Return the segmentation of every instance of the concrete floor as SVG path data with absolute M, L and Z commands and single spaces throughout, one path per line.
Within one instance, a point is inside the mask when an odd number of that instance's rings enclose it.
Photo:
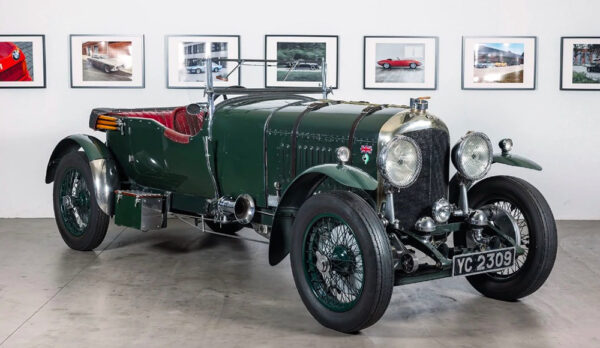
M 474 291 L 463 278 L 445 279 L 395 288 L 391 304 L 383 318 L 375 325 L 356 335 L 345 335 L 321 327 L 305 309 L 294 286 L 288 259 L 276 267 L 268 266 L 266 245 L 201 234 L 174 220 L 168 230 L 144 233 L 111 225 L 105 242 L 94 252 L 83 253 L 67 249 L 52 219 L 0 219 L 0 345 L 8 347 L 163 347 L 167 346 L 246 347 L 250 346 L 291 348 L 295 346 L 364 347 L 383 345 L 390 347 L 600 347 L 600 222 L 566 221 L 559 223 L 559 248 L 557 262 L 548 282 L 536 293 L 518 302 L 506 303 L 484 298 Z M 250 230 L 241 234 L 254 235 Z

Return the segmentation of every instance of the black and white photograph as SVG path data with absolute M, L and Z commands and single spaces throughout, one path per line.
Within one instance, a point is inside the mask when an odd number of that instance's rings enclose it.
M 536 37 L 463 37 L 463 89 L 535 89 L 536 43 Z
M 436 89 L 437 79 L 437 37 L 410 37 L 364 36 L 364 89 Z
M 0 88 L 45 88 L 45 35 L 0 35 Z
M 207 69 L 212 73 L 213 82 L 214 86 L 234 86 L 240 83 L 241 70 L 237 62 L 229 60 L 239 58 L 240 48 L 240 36 L 234 35 L 215 36 L 197 35 L 174 35 L 166 37 L 167 57 L 167 88 L 204 88 L 206 83 Z M 206 59 L 211 59 L 210 65 L 206 63 Z
M 561 83 L 560 88 L 566 90 L 600 90 L 600 37 L 563 37 L 561 40 Z
M 337 89 L 338 41 L 338 36 L 298 36 L 266 35 L 265 40 L 265 58 L 271 60 L 277 60 L 277 63 L 268 63 L 265 74 L 267 87 L 320 87 L 325 68 L 326 85 Z
M 71 35 L 71 79 L 72 87 L 111 87 L 115 88 L 124 87 L 144 87 L 144 49 L 143 36 L 92 35 Z

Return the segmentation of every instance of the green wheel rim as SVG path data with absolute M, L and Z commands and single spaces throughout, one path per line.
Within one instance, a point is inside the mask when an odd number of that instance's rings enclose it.
M 67 231 L 72 235 L 78 237 L 84 234 L 89 223 L 90 211 L 90 191 L 82 173 L 78 170 L 74 168 L 69 168 L 65 173 L 60 185 L 59 199 L 60 213 L 63 223 Z
M 364 268 L 363 255 L 356 236 L 348 224 L 340 217 L 334 214 L 319 214 L 309 223 L 305 231 L 302 251 L 305 276 L 309 286 L 316 298 L 328 309 L 335 312 L 344 312 L 353 308 L 360 298 L 364 284 Z

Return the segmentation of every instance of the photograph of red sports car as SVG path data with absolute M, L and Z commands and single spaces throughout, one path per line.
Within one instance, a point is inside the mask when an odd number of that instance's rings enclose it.
M 0 42 L 0 81 L 32 81 L 33 71 L 33 65 L 31 61 L 32 46 L 31 42 Z
M 398 68 L 396 67 L 405 68 L 415 69 L 423 64 L 419 60 L 409 59 L 395 58 L 395 59 L 390 58 L 380 60 L 376 63 L 385 69 Z

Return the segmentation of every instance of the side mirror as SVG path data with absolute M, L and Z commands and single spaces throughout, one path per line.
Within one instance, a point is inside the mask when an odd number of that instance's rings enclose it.
M 203 108 L 200 104 L 194 103 L 192 104 L 187 105 L 186 110 L 186 112 L 190 115 L 198 116 L 203 110 Z

